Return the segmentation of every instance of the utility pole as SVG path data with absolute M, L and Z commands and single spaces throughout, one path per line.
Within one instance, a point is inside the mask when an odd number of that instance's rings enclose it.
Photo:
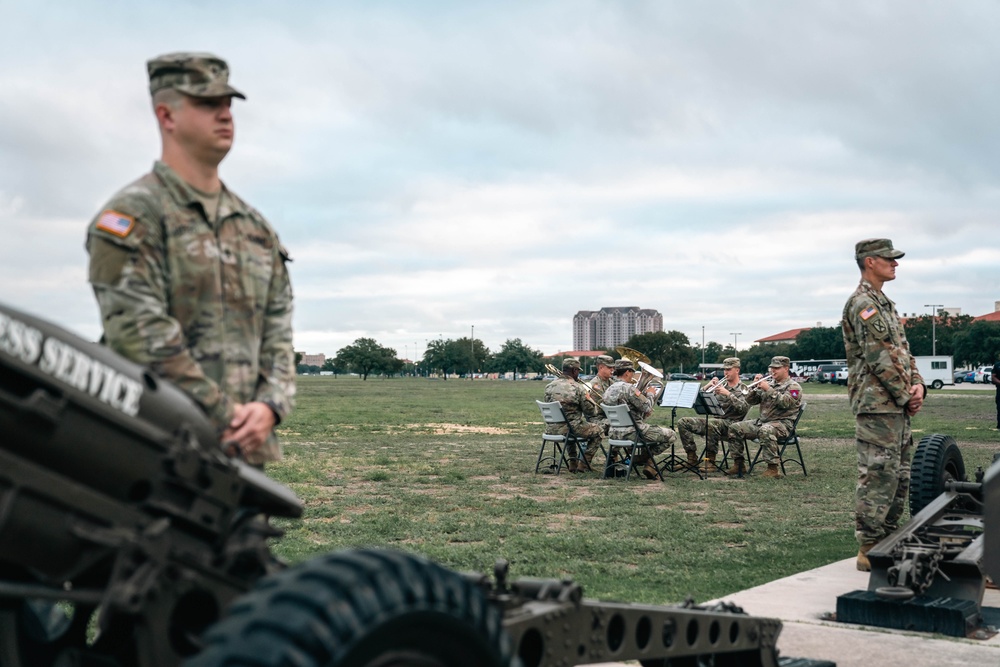
M 925 307 L 930 307 L 932 310 L 932 356 L 936 356 L 936 309 L 944 307 L 943 305 L 937 304 L 925 304 Z
M 702 329 L 702 370 L 704 370 L 705 358 L 705 327 L 703 324 Z
M 734 355 L 738 357 L 738 350 L 737 343 L 739 334 L 740 335 L 742 335 L 742 332 L 729 332 L 731 333 L 729 334 L 734 336 Z
M 470 379 L 473 379 L 473 373 L 475 364 L 474 341 L 474 325 L 471 325 L 471 331 L 470 348 L 471 356 Z

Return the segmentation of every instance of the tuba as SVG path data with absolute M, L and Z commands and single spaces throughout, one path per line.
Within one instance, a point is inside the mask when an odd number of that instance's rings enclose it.
M 664 376 L 663 373 L 654 368 L 648 363 L 639 360 L 636 364 L 640 367 L 641 371 L 636 382 L 636 389 L 641 392 L 645 392 L 655 378 L 657 380 L 662 380 Z
M 597 387 L 594 387 L 578 379 L 573 381 L 583 387 L 588 393 L 590 400 L 595 403 L 599 403 L 603 398 L 603 391 Z M 570 377 L 552 364 L 545 364 L 545 369 L 551 374 L 561 379 L 566 379 Z

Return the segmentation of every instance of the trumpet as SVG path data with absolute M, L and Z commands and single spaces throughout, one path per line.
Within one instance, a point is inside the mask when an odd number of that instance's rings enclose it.
M 603 398 L 603 391 L 597 387 L 592 386 L 578 379 L 573 381 L 584 387 L 589 392 L 591 400 L 596 403 L 599 403 Z M 556 368 L 553 364 L 546 364 L 545 369 L 550 373 L 561 379 L 566 379 L 570 377 L 561 370 Z
M 712 377 L 714 378 L 711 381 L 701 389 L 702 392 L 707 393 L 713 393 L 725 384 L 725 378 Z
M 766 382 L 770 383 L 774 380 L 773 375 L 769 374 L 747 385 L 747 390 L 753 389 L 755 387 L 759 384 Z

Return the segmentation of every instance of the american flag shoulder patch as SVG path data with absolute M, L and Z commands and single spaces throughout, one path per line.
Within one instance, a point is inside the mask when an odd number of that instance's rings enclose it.
M 96 223 L 96 228 L 110 233 L 123 238 L 127 236 L 132 230 L 135 224 L 135 219 L 131 216 L 112 210 L 105 210 L 99 217 Z
M 873 306 L 869 306 L 860 312 L 860 317 L 866 321 L 874 315 L 878 313 L 877 309 Z

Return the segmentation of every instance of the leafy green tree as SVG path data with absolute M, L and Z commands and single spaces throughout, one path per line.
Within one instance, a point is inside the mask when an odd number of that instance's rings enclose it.
M 956 365 L 988 365 L 996 361 L 1000 352 L 1000 322 L 993 322 L 981 320 L 972 322 L 968 328 L 956 336 L 954 355 Z
M 788 356 L 793 359 L 844 359 L 846 354 L 843 337 L 842 326 L 832 327 L 814 327 L 798 334 L 793 348 Z
M 327 358 L 321 368 L 322 371 L 331 372 L 336 376 L 348 372 L 347 365 L 337 357 L 333 357 L 331 358 Z
M 471 340 L 468 336 L 446 343 L 451 349 L 448 356 L 454 360 L 454 369 L 456 373 L 481 372 L 488 365 L 491 355 L 489 350 L 480 339 Z
M 715 341 L 709 341 L 705 346 L 704 362 L 712 364 L 716 363 L 720 363 L 727 357 L 733 356 L 731 346 L 727 348 Z M 700 343 L 696 343 L 693 347 L 697 363 L 701 363 L 702 355 L 702 351 Z
M 343 363 L 361 376 L 363 380 L 367 380 L 368 375 L 374 372 L 382 371 L 392 367 L 392 361 L 397 357 L 394 349 L 381 346 L 373 338 L 359 338 L 352 344 L 338 350 L 336 357 Z
M 448 373 L 454 372 L 459 368 L 459 364 L 462 359 L 457 356 L 459 351 L 454 341 L 438 339 L 430 341 L 425 350 L 422 363 L 428 370 L 440 372 L 446 381 Z
M 295 352 L 294 355 L 294 361 L 297 367 L 300 364 L 303 357 L 303 354 L 300 352 Z
M 955 355 L 955 351 L 957 339 L 973 325 L 973 317 L 966 315 L 951 317 L 938 316 L 937 321 L 932 324 L 932 318 L 929 314 L 923 316 L 907 318 L 904 326 L 907 339 L 912 353 L 918 356 L 927 356 L 935 352 L 940 355 Z
M 496 354 L 492 356 L 487 367 L 493 372 L 501 373 L 510 371 L 519 372 L 539 372 L 543 370 L 544 364 L 541 351 L 534 350 L 523 344 L 520 338 L 507 340 Z
M 764 345 L 759 343 L 739 353 L 741 361 L 741 373 L 758 373 L 766 375 L 772 356 L 789 356 L 791 359 L 795 344 L 783 343 L 772 345 Z M 843 357 L 843 348 L 840 356 Z
M 629 338 L 625 346 L 643 353 L 652 360 L 654 367 L 662 368 L 666 372 L 678 370 L 686 364 L 690 369 L 700 358 L 700 354 L 696 355 L 687 336 L 679 331 L 662 332 L 662 331 L 635 335 Z

